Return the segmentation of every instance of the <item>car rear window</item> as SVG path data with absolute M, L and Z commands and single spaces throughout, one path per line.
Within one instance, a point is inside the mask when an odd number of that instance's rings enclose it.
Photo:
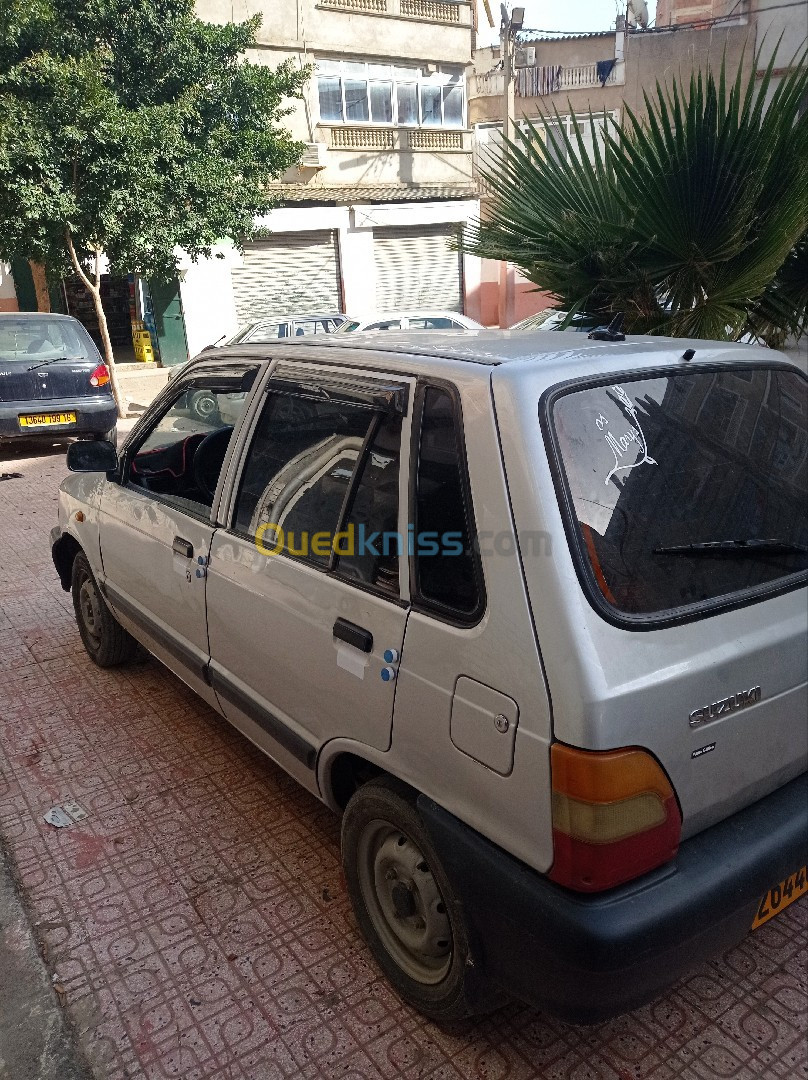
M 570 535 L 581 575 L 597 605 L 622 618 L 646 620 L 694 617 L 713 606 L 731 606 L 803 583 L 808 562 L 807 482 L 808 470 L 808 381 L 800 372 L 782 366 L 694 368 L 653 377 L 612 379 L 553 391 L 548 400 L 549 434 L 554 442 Z
M 0 317 L 0 361 L 18 361 L 32 363 L 59 357 L 66 357 L 71 359 L 95 357 L 95 348 L 81 325 L 69 320 L 43 316 L 17 318 L 10 316 Z

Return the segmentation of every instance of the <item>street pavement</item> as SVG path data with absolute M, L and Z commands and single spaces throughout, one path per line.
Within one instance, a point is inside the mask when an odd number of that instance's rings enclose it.
M 47 547 L 66 448 L 26 442 L 0 448 L 0 471 L 23 475 L 0 482 L 0 832 L 47 967 L 53 998 L 77 1044 L 77 1053 L 102 1080 L 203 1080 L 365 1080 L 399 1077 L 439 1080 L 635 1080 L 808 1077 L 805 959 L 808 936 L 808 898 L 802 899 L 722 958 L 695 971 L 656 1002 L 627 1016 L 590 1028 L 573 1028 L 514 1002 L 484 1019 L 438 1027 L 402 1005 L 376 968 L 353 923 L 340 870 L 337 819 L 252 747 L 162 666 L 150 659 L 122 669 L 101 672 L 86 658 L 75 627 L 70 597 L 60 590 Z M 2 1006 L 23 991 L 16 979 L 4 978 L 0 996 L 0 1049 L 22 1039 L 37 1015 Z M 44 813 L 73 800 L 88 814 L 64 830 L 44 823 Z M 0 1077 L 21 1080 L 25 1074 L 0 1063 Z

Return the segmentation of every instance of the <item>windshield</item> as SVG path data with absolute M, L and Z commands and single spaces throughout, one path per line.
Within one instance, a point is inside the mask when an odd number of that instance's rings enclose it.
M 18 318 L 4 315 L 0 319 L 0 362 L 19 362 L 34 365 L 62 357 L 70 359 L 96 359 L 96 353 L 91 340 L 80 325 L 72 321 L 47 316 Z
M 552 406 L 552 425 L 568 488 L 579 558 L 586 569 L 586 576 L 610 606 L 628 615 L 647 615 L 707 604 L 736 593 L 797 582 L 808 566 L 808 522 L 806 518 L 808 381 L 796 371 L 749 366 L 718 371 L 694 370 L 652 379 L 626 380 L 561 393 Z

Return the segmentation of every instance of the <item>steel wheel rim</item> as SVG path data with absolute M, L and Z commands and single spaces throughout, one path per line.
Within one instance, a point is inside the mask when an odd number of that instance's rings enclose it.
M 85 577 L 79 589 L 79 608 L 84 629 L 95 643 L 99 643 L 101 639 L 101 613 L 99 597 L 93 583 L 89 577 Z
M 217 406 L 216 400 L 212 396 L 205 394 L 196 398 L 194 402 L 194 408 L 200 418 L 207 419 L 215 413 Z
M 438 886 L 421 851 L 408 835 L 385 820 L 375 819 L 366 825 L 359 839 L 357 866 L 360 890 L 370 919 L 387 952 L 408 976 L 421 984 L 436 985 L 445 978 L 451 966 L 453 951 L 452 927 Z

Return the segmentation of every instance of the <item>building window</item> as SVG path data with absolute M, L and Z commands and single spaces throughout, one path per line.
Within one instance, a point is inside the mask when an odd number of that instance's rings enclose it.
M 427 71 L 417 67 L 404 67 L 367 63 L 322 60 L 317 63 L 317 81 L 319 100 L 320 122 L 326 124 L 380 124 L 384 125 L 462 128 L 465 124 L 465 82 L 463 69 L 444 67 Z

